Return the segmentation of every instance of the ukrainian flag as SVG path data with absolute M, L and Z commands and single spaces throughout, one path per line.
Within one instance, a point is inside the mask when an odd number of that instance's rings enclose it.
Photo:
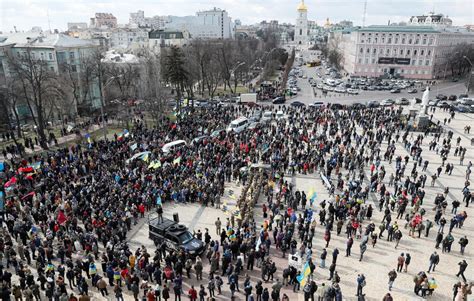
M 304 286 L 306 283 L 307 277 L 311 274 L 311 270 L 308 262 L 306 262 L 302 270 L 302 273 L 297 277 L 297 281 L 299 282 L 301 286 Z

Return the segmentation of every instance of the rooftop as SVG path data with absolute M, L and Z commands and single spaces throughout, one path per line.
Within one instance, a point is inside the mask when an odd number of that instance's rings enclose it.
M 432 33 L 436 33 L 440 31 L 438 30 L 437 30 L 430 26 L 401 26 L 379 25 L 372 25 L 362 28 L 356 28 L 355 31 L 364 32 L 415 32 Z
M 20 33 L 9 33 L 4 35 L 0 35 L 0 46 L 13 45 L 17 47 L 24 47 L 47 48 L 57 48 L 86 47 L 95 45 L 91 41 L 75 38 L 62 34 L 55 34 L 32 32 L 22 32 Z

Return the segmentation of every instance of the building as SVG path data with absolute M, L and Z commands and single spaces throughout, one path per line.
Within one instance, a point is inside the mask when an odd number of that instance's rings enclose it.
M 416 16 L 412 16 L 409 20 L 407 25 L 414 26 L 431 26 L 436 28 L 437 27 L 448 27 L 452 26 L 452 20 L 446 16 L 446 17 L 442 14 L 436 14 L 433 12 L 431 12 L 426 15 Z
M 129 27 L 134 28 L 138 27 L 143 28 L 158 29 L 162 29 L 166 27 L 166 23 L 170 22 L 169 21 L 169 17 L 167 16 L 161 16 L 145 17 L 144 11 L 140 10 L 138 10 L 138 11 L 134 13 L 130 13 L 129 23 Z
M 6 79 L 12 76 L 9 63 L 8 54 L 13 58 L 29 55 L 32 59 L 45 61 L 47 68 L 56 73 L 61 74 L 64 70 L 64 64 L 69 65 L 72 73 L 77 73 L 79 81 L 84 60 L 95 52 L 97 46 L 90 41 L 74 38 L 64 34 L 50 34 L 31 32 L 24 32 L 4 35 L 0 35 L 0 77 Z M 66 113 L 72 116 L 76 115 L 80 108 L 95 109 L 100 107 L 100 93 L 98 81 L 93 79 L 86 91 L 81 87 L 78 92 L 81 96 L 77 99 L 84 99 L 84 103 L 77 103 L 74 97 L 70 96 L 69 102 L 73 104 L 69 106 Z M 17 108 L 18 112 L 25 116 L 30 115 L 29 110 L 26 104 L 19 104 Z
M 68 30 L 76 30 L 87 29 L 88 27 L 87 23 L 85 22 L 68 22 L 67 25 Z
M 345 72 L 350 75 L 371 77 L 390 76 L 417 79 L 433 79 L 447 76 L 445 72 L 450 72 L 447 67 L 449 56 L 461 43 L 474 44 L 474 34 L 454 27 L 437 28 L 430 26 L 418 26 L 370 26 L 362 28 L 354 28 L 339 30 L 331 32 L 328 44 L 331 49 L 335 49 L 341 53 L 343 57 L 342 65 Z
M 138 28 L 116 28 L 111 31 L 109 37 L 110 37 L 109 44 L 109 48 L 114 49 L 135 49 L 144 47 L 148 47 L 148 29 Z
M 234 24 L 226 11 L 218 8 L 214 8 L 211 10 L 197 12 L 196 16 L 185 16 L 181 17 L 173 16 L 169 16 L 169 19 L 165 26 L 168 29 L 186 31 L 190 33 L 191 38 L 212 39 L 223 39 L 234 38 L 235 32 L 235 28 Z
M 298 5 L 297 10 L 297 16 L 295 28 L 294 38 L 294 42 L 297 44 L 302 45 L 306 45 L 308 42 L 308 26 L 307 11 L 308 13 L 307 7 L 304 3 L 304 0 L 301 0 L 301 3 Z
M 109 13 L 95 13 L 95 17 L 90 19 L 90 27 L 97 28 L 116 28 L 117 26 L 117 19 L 113 14 Z
M 190 37 L 189 33 L 186 31 L 169 30 L 169 29 L 164 30 L 163 28 L 159 30 L 153 30 L 148 33 L 149 45 L 150 49 L 155 49 L 163 47 L 177 46 L 181 47 L 186 45 L 189 41 Z

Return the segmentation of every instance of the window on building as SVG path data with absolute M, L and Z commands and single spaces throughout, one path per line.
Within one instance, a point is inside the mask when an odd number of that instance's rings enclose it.
M 376 48 L 373 48 L 373 54 L 376 54 Z
M 359 64 L 363 63 L 362 62 L 362 58 L 359 58 L 358 61 Z
M 71 65 L 71 71 L 73 72 L 77 72 L 77 68 L 76 65 Z
M 411 37 L 408 41 L 408 44 L 412 44 L 412 40 Z
M 422 41 L 422 43 L 424 46 L 425 44 L 426 46 L 427 40 L 425 37 Z
M 49 60 L 53 60 L 53 56 L 52 53 L 48 53 L 49 59 Z
M 427 56 L 431 56 L 431 50 L 428 50 Z
M 301 37 L 302 33 L 302 29 L 299 30 L 299 34 Z
M 390 36 L 387 41 L 388 44 L 391 44 L 392 43 L 392 39 Z
M 384 43 L 385 43 L 385 39 L 386 38 L 382 37 L 381 42 Z
M 371 63 L 374 64 L 375 64 L 375 58 L 372 58 Z
M 404 44 L 405 44 L 406 40 L 407 39 L 403 38 L 402 39 L 401 43 Z
M 360 51 L 361 55 L 363 52 L 363 48 L 361 46 Z
M 418 61 L 418 65 L 420 65 L 420 67 L 423 63 L 422 59 L 419 59 Z
M 368 58 L 365 58 L 365 64 L 368 64 L 369 61 Z
M 402 48 L 400 51 L 400 55 L 403 55 L 404 51 Z
M 51 65 L 50 70 L 54 72 L 54 66 L 53 68 Z
M 424 50 L 421 50 L 420 52 L 420 56 L 421 54 L 423 57 L 424 53 Z
M 43 60 L 44 60 L 44 54 L 42 51 L 40 54 L 40 59 Z
M 426 66 L 429 66 L 430 62 L 430 60 L 426 60 L 425 63 Z
M 371 43 L 371 39 L 370 36 L 367 40 L 367 43 Z
M 392 55 L 396 55 L 397 53 L 397 49 L 393 49 L 392 53 L 394 54 Z
M 72 61 L 74 58 L 74 52 L 69 52 L 69 57 Z
M 394 43 L 397 44 L 398 44 L 398 40 L 399 41 L 398 37 L 396 37 Z
M 411 51 L 408 49 L 407 51 L 407 55 L 410 55 Z
M 413 53 L 415 57 L 417 54 L 417 50 L 413 50 L 415 51 Z
M 433 38 L 430 38 L 428 44 L 431 45 L 433 44 L 434 40 Z
M 374 43 L 377 43 L 378 42 L 378 38 L 376 36 L 374 39 Z
M 367 48 L 366 51 L 366 53 L 370 53 L 370 48 Z
M 419 44 L 420 41 L 419 38 L 416 38 L 415 40 L 415 44 Z
M 387 55 L 391 52 L 390 51 L 389 49 L 386 49 L 386 53 Z

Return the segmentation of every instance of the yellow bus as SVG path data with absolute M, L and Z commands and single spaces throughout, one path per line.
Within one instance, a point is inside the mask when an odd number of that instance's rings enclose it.
M 317 60 L 315 60 L 307 62 L 307 67 L 316 67 L 321 65 L 321 61 Z

